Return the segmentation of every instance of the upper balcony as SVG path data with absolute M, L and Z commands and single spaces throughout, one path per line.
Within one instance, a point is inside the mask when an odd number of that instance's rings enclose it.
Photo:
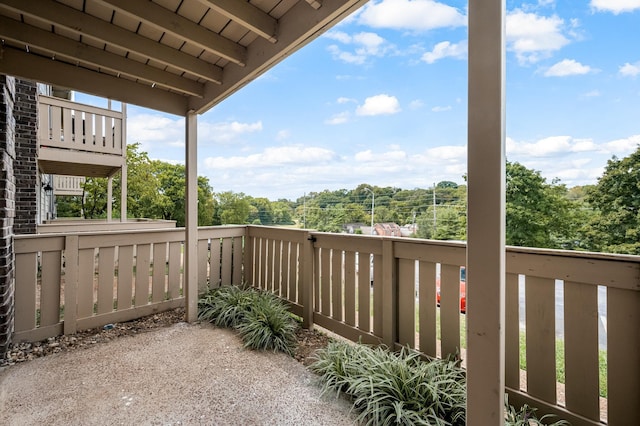
M 126 145 L 123 128 L 125 120 L 122 112 L 90 106 L 52 97 L 41 95 L 39 99 L 38 154 L 39 167 L 42 173 L 94 177 L 108 177 L 113 175 L 125 165 Z

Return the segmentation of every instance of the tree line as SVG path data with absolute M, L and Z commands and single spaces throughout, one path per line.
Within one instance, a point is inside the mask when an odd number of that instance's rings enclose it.
M 540 173 L 515 162 L 506 162 L 506 244 L 519 246 L 634 254 L 640 254 L 640 148 L 624 159 L 614 157 L 608 161 L 604 172 L 595 185 L 568 188 L 557 179 L 548 182 Z M 345 224 L 370 224 L 373 205 L 374 223 L 392 222 L 402 225 L 415 225 L 415 237 L 445 240 L 466 240 L 466 224 L 467 186 L 444 180 L 431 188 L 403 189 L 362 184 L 353 189 L 327 190 L 309 193 L 293 201 L 282 199 L 275 201 L 233 192 L 214 192 L 207 177 L 198 176 L 198 221 L 201 226 L 228 224 L 252 224 L 302 227 L 330 232 L 342 232 Z M 185 166 L 149 159 L 147 152 L 141 152 L 138 143 L 127 147 L 128 182 L 127 189 L 128 216 L 175 220 L 178 226 L 184 226 L 185 190 Z M 84 183 L 84 197 L 57 197 L 58 216 L 97 218 L 106 217 L 107 180 L 99 178 L 88 178 Z M 120 180 L 114 178 L 114 213 L 119 214 Z

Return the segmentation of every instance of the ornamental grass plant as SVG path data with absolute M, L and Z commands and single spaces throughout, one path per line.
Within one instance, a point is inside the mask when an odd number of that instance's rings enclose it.
M 423 359 L 419 352 L 405 347 L 397 354 L 384 348 L 334 341 L 316 353 L 317 360 L 310 366 L 311 370 L 319 375 L 325 393 L 345 394 L 352 400 L 353 408 L 358 414 L 358 422 L 367 425 L 464 425 L 466 421 L 466 375 L 454 360 Z M 505 424 L 509 426 L 566 425 L 567 422 L 546 423 L 551 419 L 547 416 L 538 419 L 533 408 L 526 406 L 516 409 L 505 401 Z
M 220 327 L 227 327 L 237 329 L 246 347 L 256 350 L 270 350 L 283 352 L 292 355 L 296 345 L 296 335 L 297 323 L 282 301 L 270 293 L 260 291 L 253 288 L 244 288 L 237 286 L 224 286 L 209 291 L 198 301 L 199 313 L 198 318 L 212 323 Z

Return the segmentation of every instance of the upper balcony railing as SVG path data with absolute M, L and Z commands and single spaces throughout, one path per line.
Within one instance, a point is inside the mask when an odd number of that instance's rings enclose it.
M 53 195 L 74 196 L 82 196 L 84 192 L 83 187 L 86 178 L 82 176 L 54 175 L 53 178 Z
M 124 135 L 124 116 L 122 112 L 90 106 L 56 98 L 40 95 L 38 110 L 39 117 L 38 134 L 38 157 L 41 170 L 45 173 L 64 175 L 103 177 L 110 176 L 122 167 L 126 153 Z
M 197 257 L 199 293 L 223 285 L 246 283 L 272 293 L 287 301 L 292 312 L 300 316 L 306 325 L 316 324 L 349 339 L 396 348 L 407 345 L 433 357 L 454 356 L 465 359 L 466 315 L 460 315 L 460 269 L 466 262 L 466 244 L 415 239 L 322 233 L 303 230 L 247 226 L 199 228 Z M 506 248 L 505 333 L 505 382 L 510 404 L 537 406 L 541 413 L 553 413 L 575 425 L 637 425 L 640 418 L 640 256 L 630 256 L 510 247 Z M 184 229 L 15 236 L 15 341 L 36 340 L 98 326 L 184 305 Z M 472 277 L 466 293 L 483 290 L 474 287 Z M 440 306 L 435 295 L 439 284 Z

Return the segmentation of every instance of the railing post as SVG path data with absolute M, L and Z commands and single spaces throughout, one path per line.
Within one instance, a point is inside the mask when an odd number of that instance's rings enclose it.
M 389 349 L 394 350 L 395 344 L 397 340 L 398 327 L 397 320 L 397 280 L 396 261 L 395 261 L 393 240 L 384 238 L 382 244 L 382 300 L 384 300 L 382 314 L 382 341 Z
M 313 241 L 314 237 L 309 232 L 305 232 L 305 239 L 301 253 L 302 257 L 300 267 L 300 277 L 299 290 L 301 293 L 301 301 L 303 312 L 303 327 L 309 329 L 313 327 L 313 319 L 314 303 L 313 299 L 314 289 L 314 284 L 313 280 L 314 274 L 314 252 Z
M 65 238 L 64 261 L 64 269 L 65 273 L 64 278 L 64 312 L 63 331 L 65 335 L 74 334 L 77 330 L 77 297 L 78 275 L 79 240 L 78 235 L 67 235 Z

